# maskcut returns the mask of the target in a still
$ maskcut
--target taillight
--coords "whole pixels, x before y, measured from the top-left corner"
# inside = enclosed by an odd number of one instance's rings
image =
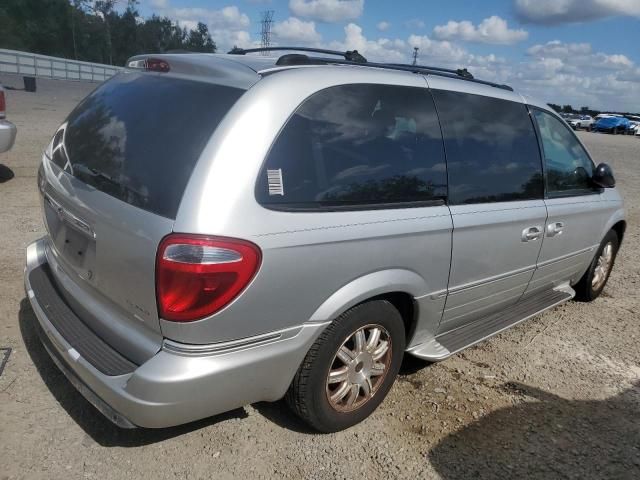
[[[0,90],[0,118],[5,118],[6,114],[6,105],[5,94],[3,90]]]
[[[196,235],[172,234],[163,239],[158,249],[156,271],[156,288],[158,308],[160,317],[166,320],[181,322],[194,321],[211,315],[229,304],[251,281],[258,269],[261,261],[261,250],[254,244],[243,240]]]

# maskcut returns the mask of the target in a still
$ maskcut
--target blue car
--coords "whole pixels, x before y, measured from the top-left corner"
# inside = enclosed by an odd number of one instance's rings
[[[594,130],[597,132],[604,132],[616,134],[620,133],[623,134],[629,133],[631,130],[631,122],[627,118],[621,117],[616,117],[612,116],[599,119],[594,126]]]

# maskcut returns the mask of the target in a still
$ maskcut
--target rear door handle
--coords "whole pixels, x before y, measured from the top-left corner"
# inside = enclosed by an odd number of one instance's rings
[[[528,242],[537,240],[542,237],[543,230],[541,226],[534,226],[526,228],[522,231],[521,238],[523,242]]]
[[[560,222],[556,222],[547,225],[547,236],[549,237],[553,237],[558,235],[562,235],[564,227],[564,223]]]

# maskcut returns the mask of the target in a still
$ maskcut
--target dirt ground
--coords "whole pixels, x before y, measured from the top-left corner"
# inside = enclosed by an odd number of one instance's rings
[[[345,432],[331,435],[313,434],[291,416],[282,403],[253,405],[183,427],[161,430],[120,430],[107,421],[73,389],[49,358],[33,332],[34,315],[25,298],[22,280],[25,246],[43,234],[35,177],[41,152],[57,125],[93,85],[84,83],[39,81],[38,94],[8,91],[8,115],[19,128],[15,148],[0,157],[0,347],[13,349],[0,380],[0,479],[37,478],[147,478],[310,478],[408,478],[415,479],[514,478],[639,479],[640,469],[640,138],[579,132],[597,161],[608,161],[613,167],[627,206],[629,228],[615,269],[603,296],[592,304],[568,303],[443,362],[431,365],[407,358],[400,377],[386,400],[369,420]],[[5,85],[19,84],[16,78],[0,77]]]

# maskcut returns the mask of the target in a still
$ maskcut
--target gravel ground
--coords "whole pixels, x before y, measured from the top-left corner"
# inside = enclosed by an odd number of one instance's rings
[[[13,349],[0,381],[0,478],[219,478],[443,478],[640,478],[640,206],[640,138],[579,133],[597,161],[608,161],[614,168],[627,205],[629,226],[617,265],[603,296],[592,304],[568,303],[443,362],[430,365],[410,358],[405,361],[402,374],[384,403],[367,421],[345,432],[331,435],[315,435],[289,415],[283,403],[254,405],[175,429],[122,431],[110,424],[75,391],[53,364],[34,335],[34,316],[24,296],[22,279],[25,245],[43,234],[35,177],[41,151],[59,123],[76,103],[93,88],[92,84],[40,80],[38,94],[8,91],[8,115],[19,127],[15,148],[0,158],[0,346]],[[17,84],[16,78],[0,77],[6,85]]]

